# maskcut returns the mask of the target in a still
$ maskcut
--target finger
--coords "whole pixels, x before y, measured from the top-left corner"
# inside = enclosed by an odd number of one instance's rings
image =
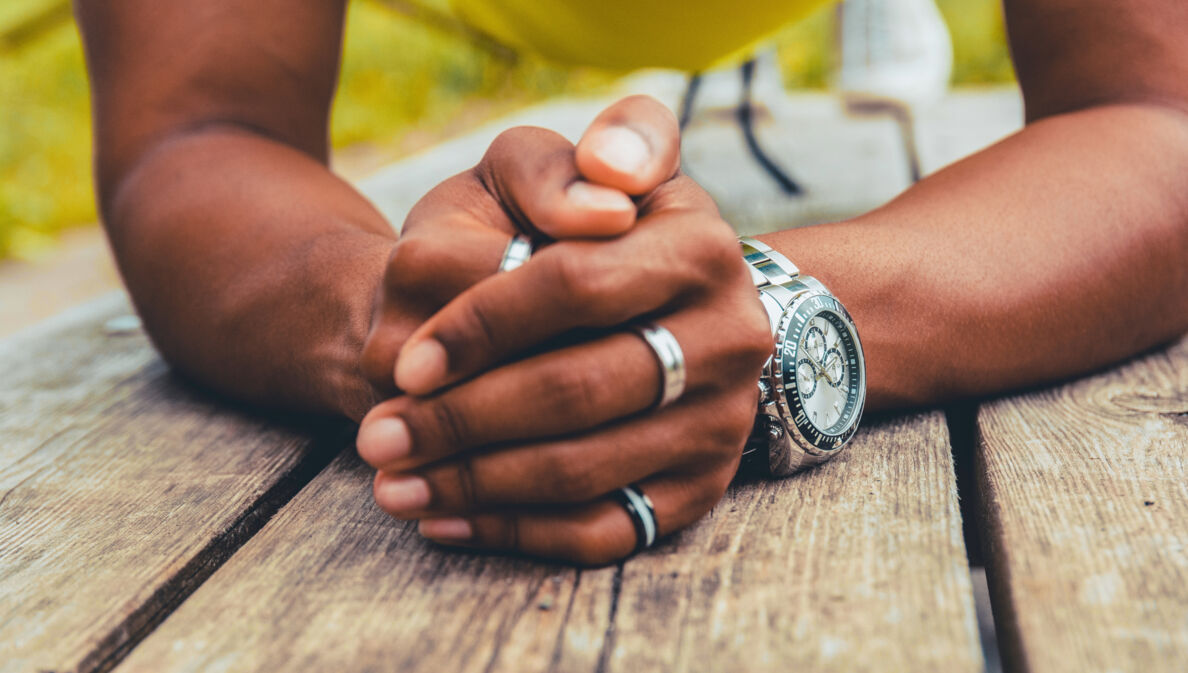
[[[495,369],[432,397],[406,397],[374,409],[361,423],[358,444],[361,456],[372,466],[389,471],[403,471],[476,447],[514,440],[522,441],[578,432],[651,408],[661,396],[664,378],[660,362],[650,345],[634,331],[620,331],[571,347],[548,351]],[[758,376],[758,368],[771,349],[766,323],[759,320],[714,321],[712,307],[673,314],[656,323],[668,330],[681,347],[686,372],[685,395],[718,388],[752,370]],[[372,426],[380,421],[403,423],[408,441],[393,445],[372,434]]]
[[[400,237],[389,256],[360,361],[362,373],[380,399],[398,394],[394,373],[396,359],[402,345],[418,326],[450,300],[478,281],[496,272],[508,240],[518,231],[503,209],[499,207],[471,170],[442,181],[417,202],[403,223]]]
[[[427,317],[432,315],[450,300],[479,281],[497,271],[510,235],[487,226],[477,226],[458,213],[436,215],[450,220],[437,223],[450,230],[448,235],[425,228],[415,228],[402,236],[393,248],[385,268],[383,282],[360,360],[362,374],[378,394],[385,397],[396,394],[395,365],[400,349],[406,340]]]
[[[630,228],[635,220],[635,204],[623,191],[585,181],[578,172],[572,143],[556,132],[534,127],[517,127],[501,134],[491,145],[476,170],[477,175],[487,188],[508,211],[521,230],[557,239],[581,237],[604,237],[617,235]]]
[[[577,327],[611,327],[676,304],[694,294],[707,292],[724,283],[736,283],[746,271],[731,230],[725,225],[706,226],[704,213],[674,211],[659,213],[641,221],[633,235],[600,243],[578,241],[560,242],[541,251],[526,264],[512,272],[488,278],[457,297],[420,327],[402,348],[395,375],[401,388],[417,395],[425,395],[440,386],[467,377]]]
[[[619,100],[599,114],[579,141],[576,150],[576,165],[582,176],[593,183],[615,188],[632,195],[643,195],[674,176],[679,168],[680,156],[680,135],[678,122],[671,110],[650,96],[636,95]]]
[[[422,229],[402,236],[397,242],[389,259],[384,280],[386,293],[391,303],[417,302],[435,310],[480,281],[497,273],[512,234],[473,222],[467,214],[454,214],[441,217],[434,230]]]
[[[524,445],[498,448],[481,453],[469,452],[406,473],[379,472],[374,487],[375,501],[392,516],[405,519],[477,512],[513,505],[587,502],[626,483],[638,481],[659,472],[700,470],[737,461],[753,423],[755,396],[746,392],[725,403],[720,396],[699,396],[694,403],[666,408],[645,416],[628,419],[594,433]]]
[[[514,440],[527,440],[585,430],[644,409],[657,397],[657,365],[650,363],[651,353],[641,339],[631,334],[617,333],[569,348],[552,351],[500,367],[431,398],[405,398],[373,409],[362,421],[357,442],[361,457],[375,468],[390,471],[404,471],[476,447]],[[398,444],[386,440],[394,422],[405,425]],[[377,433],[372,429],[377,425],[390,428]]]
[[[480,514],[468,517],[421,519],[419,533],[430,539],[443,544],[512,552],[594,566],[605,565],[626,557],[636,549],[637,540],[633,519],[619,503],[607,497],[592,503],[567,507]],[[699,476],[666,475],[644,481],[636,486],[654,503],[658,539],[698,520],[720,500],[733,474],[732,468],[726,467]]]

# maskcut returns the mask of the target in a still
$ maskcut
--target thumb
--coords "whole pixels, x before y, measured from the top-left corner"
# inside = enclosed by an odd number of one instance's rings
[[[598,115],[576,146],[576,163],[579,171],[586,180],[636,196],[648,193],[678,173],[680,158],[680,139],[678,122],[672,111],[651,96],[636,95],[625,98],[611,105]]]

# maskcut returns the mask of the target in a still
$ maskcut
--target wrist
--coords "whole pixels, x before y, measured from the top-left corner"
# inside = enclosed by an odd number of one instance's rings
[[[335,254],[348,257],[351,272],[343,274],[336,266],[310,264],[307,273],[331,274],[322,281],[331,283],[330,296],[337,298],[337,307],[328,311],[327,316],[338,315],[337,329],[322,331],[322,339],[311,344],[313,352],[306,361],[320,365],[321,372],[318,376],[321,406],[358,422],[383,395],[372,383],[364,366],[364,354],[382,311],[385,273],[397,239],[367,234]],[[393,376],[389,369],[388,378]]]
[[[931,264],[926,257],[927,245],[911,243],[911,230],[905,230],[875,212],[854,219],[781,231],[758,237],[797,263],[804,273],[818,278],[843,302],[861,331],[862,345],[867,356],[868,378],[867,407],[872,410],[920,405],[935,397],[937,388],[943,385],[944,372],[921,364],[937,361],[937,339],[935,314],[928,309],[938,304],[941,293],[932,291],[927,271]]]

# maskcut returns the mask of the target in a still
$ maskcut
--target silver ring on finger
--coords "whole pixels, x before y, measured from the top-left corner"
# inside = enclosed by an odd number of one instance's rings
[[[650,347],[660,367],[661,377],[660,391],[653,408],[657,409],[667,406],[679,399],[685,390],[687,375],[685,358],[679,343],[668,329],[653,323],[645,323],[633,326],[632,330],[641,336]]]
[[[522,234],[516,234],[509,242],[503,254],[498,270],[499,273],[507,272],[519,267],[529,260],[533,252],[533,245],[530,238]]]
[[[636,535],[636,545],[632,554],[653,546],[657,537],[657,525],[654,506],[650,498],[635,484],[620,488],[611,495],[623,508],[631,519]]]

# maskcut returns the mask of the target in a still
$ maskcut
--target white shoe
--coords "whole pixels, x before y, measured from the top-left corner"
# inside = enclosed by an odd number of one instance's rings
[[[845,0],[838,9],[840,66],[836,74],[835,87],[850,108],[891,104],[909,108],[929,105],[939,100],[947,90],[952,68],[952,43],[946,24],[933,0]]]

